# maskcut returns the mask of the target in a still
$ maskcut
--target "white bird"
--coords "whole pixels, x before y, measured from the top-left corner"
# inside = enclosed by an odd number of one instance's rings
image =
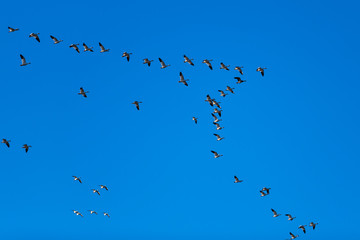
[[[6,145],[9,149],[10,145],[9,142],[11,142],[11,140],[3,139],[2,140],[1,144],[2,143],[6,144]]]
[[[216,134],[212,134],[217,137],[217,141],[219,141],[225,138],[221,137],[219,136],[221,135]]]
[[[16,28],[8,27],[9,31],[7,32],[11,33],[9,32],[14,32],[19,30],[19,28]]]
[[[81,179],[79,177],[73,176],[71,177],[75,178],[72,180],[77,181],[79,181],[79,183],[82,183]]]
[[[20,56],[22,64],[19,66],[25,66],[32,63],[29,62],[26,62],[26,60],[24,56],[20,54]]]
[[[305,233],[303,234],[306,234],[306,228],[305,230],[306,225],[301,225],[297,228],[299,229],[303,229],[301,230]]]
[[[244,82],[246,82],[246,80],[243,80],[239,77],[235,77],[233,78],[237,80],[236,84],[240,84]]]
[[[264,69],[268,69],[266,68],[264,68],[258,67],[256,71],[260,72],[263,77],[264,75]]]
[[[277,217],[281,215],[282,214],[279,214],[273,209],[270,210],[273,212],[273,217]]]
[[[216,123],[222,120],[220,119],[218,119],[216,115],[212,113],[210,114],[212,115],[214,119],[214,123]]]
[[[54,44],[57,44],[63,41],[64,40],[59,40],[55,37],[51,35],[50,34],[50,38],[54,41]]]
[[[80,93],[79,91],[78,95],[82,95],[83,97],[87,98],[86,92],[87,93],[89,93],[89,91],[84,91],[84,90],[81,86],[80,88]]]
[[[91,213],[89,214],[96,214],[97,216],[97,212],[92,210],[87,210]]]
[[[135,105],[138,111],[139,109],[140,111],[139,104],[143,102],[135,101],[131,104],[135,104]]]
[[[110,215],[108,213],[104,212],[104,214],[103,212],[104,216],[106,216],[110,218]]]
[[[96,189],[91,189],[93,193],[98,193],[96,194],[100,195],[100,192]]]
[[[243,180],[239,180],[237,176],[234,176],[235,181],[233,182],[235,183],[239,183],[243,182]]]
[[[289,234],[291,235],[291,239],[295,239],[295,238],[299,237],[299,235],[295,235],[290,232]]]
[[[164,61],[160,58],[158,58],[161,64],[161,69],[163,69],[170,66],[171,65],[166,65]]]
[[[73,48],[79,53],[80,53],[80,51],[77,45],[80,45],[78,44],[72,44],[68,47]]]
[[[223,111],[216,108],[214,109],[214,113],[216,113],[220,116],[218,117],[221,117],[221,113]]]
[[[187,80],[188,81],[190,80],[186,79],[185,79],[181,71],[180,74],[180,81],[177,82],[182,83],[186,86],[188,86]]]
[[[234,90],[236,88],[234,88],[229,87],[231,86],[227,86],[227,88],[225,90],[230,92],[234,94],[233,88]]]
[[[148,60],[150,59],[146,58],[144,59],[143,60],[143,64],[147,64],[150,68],[151,62],[153,62],[153,60]]]
[[[129,63],[130,57],[130,55],[133,53],[130,53],[124,52],[122,56],[122,57],[126,57],[126,58]]]
[[[220,130],[224,128],[222,127],[221,127],[219,123],[215,123],[215,122],[212,124],[216,125],[217,129],[216,127],[216,130]]]
[[[194,66],[194,63],[191,61],[194,59],[189,59],[186,55],[182,56],[184,57],[184,63],[188,63],[193,66]]]
[[[28,36],[31,37],[35,38],[39,43],[40,41],[39,36],[37,36],[41,33],[32,33]]]
[[[243,71],[242,70],[243,66],[239,67],[240,66],[236,66],[234,69],[234,70],[238,70],[241,75],[243,75]]]
[[[214,60],[208,60],[206,59],[201,62],[204,63],[212,70],[213,70],[212,66],[210,62]]]
[[[231,65],[227,65],[227,66],[223,63],[221,61],[220,65],[221,65],[220,69],[224,69],[229,71],[229,68],[227,68]]]
[[[295,219],[297,217],[292,217],[291,214],[285,214],[285,216],[287,216],[289,221],[291,221]]]
[[[30,147],[32,147],[32,146],[25,144],[24,144],[22,148],[24,148],[26,153],[27,153]]]
[[[192,119],[195,123],[196,125],[197,123],[198,118],[194,117],[192,117]]]
[[[84,52],[88,51],[93,52],[92,48],[94,47],[90,47],[90,48],[84,43],[83,42]]]
[[[318,226],[318,223],[316,223],[312,222],[308,225],[313,228],[314,231],[317,224]]]
[[[211,150],[211,152],[214,154],[214,158],[218,158],[224,155],[220,155],[215,151]]]
[[[101,49],[100,53],[108,52],[110,49],[106,49],[99,41],[99,45]]]
[[[108,191],[108,189],[106,185],[99,185],[101,189],[106,189],[104,190]]]
[[[229,95],[222,90],[218,90],[218,92],[220,92],[222,97],[226,97],[224,96]]]

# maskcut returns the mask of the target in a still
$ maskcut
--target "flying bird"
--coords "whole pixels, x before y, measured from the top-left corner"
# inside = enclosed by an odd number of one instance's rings
[[[80,183],[82,183],[81,179],[79,177],[73,176],[71,177],[75,178],[72,180],[77,181]]]
[[[54,44],[57,44],[63,41],[64,40],[59,40],[55,37],[51,35],[50,34],[50,38],[54,41]]]
[[[78,47],[79,44],[72,44],[68,47],[73,48],[79,53],[80,53],[80,51]]]
[[[296,217],[292,217],[292,215],[290,214],[285,214],[285,216],[287,216],[289,221],[293,221]]]
[[[100,192],[96,189],[91,189],[93,193],[97,193],[100,197]]]
[[[198,118],[194,117],[192,117],[192,119],[195,123],[196,125],[197,123]]]
[[[260,190],[261,196],[262,197],[266,196],[267,195],[264,191]]]
[[[40,41],[39,36],[37,36],[41,33],[32,33],[29,35],[29,39],[31,37],[35,38],[39,43]]]
[[[306,231],[305,226],[307,225],[301,225],[297,228],[299,229],[303,229],[301,230],[305,233],[303,234],[306,234]]]
[[[90,47],[90,48],[84,43],[83,42],[84,52],[88,51],[93,52],[92,48],[94,47]]]
[[[83,87],[80,87],[80,93],[79,91],[78,95],[82,95],[83,97],[87,98],[86,92],[87,93],[89,93],[89,91],[84,91]]]
[[[163,69],[170,66],[171,65],[166,65],[164,61],[160,58],[158,58],[161,64],[161,69]]]
[[[139,109],[140,111],[139,104],[143,102],[135,101],[131,104],[135,104],[135,105],[138,111]]]
[[[130,55],[133,53],[130,53],[124,52],[122,56],[122,57],[126,57],[126,58],[129,63],[130,59]]]
[[[101,49],[100,53],[108,52],[110,49],[106,49],[99,41],[99,46]]]
[[[208,102],[212,107],[213,105],[213,100],[215,100],[211,98],[210,95],[207,95],[207,97],[205,101]]]
[[[225,90],[230,92],[234,94],[233,88],[234,90],[236,88],[234,88],[229,87],[231,86],[227,86],[227,88]]]
[[[214,158],[218,158],[224,155],[220,155],[215,151],[211,150],[211,152],[214,154]]]
[[[213,122],[214,126],[215,124],[217,128],[216,129],[216,130],[220,130],[224,128],[222,127],[221,127],[219,123],[215,122]]]
[[[212,70],[213,70],[212,66],[210,62],[214,60],[208,60],[206,59],[201,62],[204,63]]]
[[[108,191],[108,189],[106,185],[99,185],[101,189],[106,189],[104,190]]]
[[[190,80],[186,79],[185,79],[181,71],[180,74],[180,81],[177,82],[182,83],[186,86],[188,86],[187,80],[188,81]]]
[[[16,28],[8,27],[9,31],[7,32],[11,33],[9,32],[14,32],[19,30],[19,28]]]
[[[231,65],[227,65],[227,66],[223,63],[221,61],[220,65],[221,65],[220,69],[224,69],[229,71],[229,68],[227,68]]]
[[[220,116],[218,117],[221,117],[221,113],[223,111],[216,108],[214,109],[214,113],[216,113]]]
[[[221,135],[216,134],[212,134],[217,137],[217,141],[219,141],[225,138],[221,137],[219,136]]]
[[[243,182],[243,180],[239,180],[237,176],[234,176],[235,181],[233,182],[235,183],[239,183]]]
[[[219,108],[220,108],[222,107],[218,104],[222,102],[217,102],[214,98],[212,102],[212,103]]]
[[[26,153],[27,153],[30,147],[32,147],[32,146],[25,144],[24,144],[22,148],[24,148]]]
[[[270,210],[273,212],[273,217],[277,217],[281,215],[282,214],[279,214],[273,209]]]
[[[267,192],[265,193],[268,195],[271,188],[269,188],[263,187],[261,191]]]
[[[266,68],[264,68],[258,67],[256,71],[260,72],[263,77],[264,75],[264,69],[268,69]]]
[[[87,210],[91,213],[89,214],[96,214],[97,216],[97,212],[92,210]]]
[[[240,66],[236,66],[234,69],[234,70],[238,70],[241,75],[243,75],[243,71],[242,70],[243,66],[239,67]]]
[[[25,66],[32,63],[29,62],[26,62],[26,60],[24,56],[20,54],[20,56],[22,64],[19,66]]]
[[[290,232],[289,234],[291,235],[291,239],[295,239],[295,238],[299,237],[299,235],[295,235]]]
[[[110,215],[108,213],[104,212],[104,214],[103,212],[104,216],[106,216],[110,218]]]
[[[143,64],[147,64],[150,68],[151,62],[153,62],[153,60],[148,60],[150,59],[146,58],[144,59],[143,60]]]
[[[237,80],[236,84],[240,84],[244,82],[246,82],[246,80],[243,80],[239,77],[235,77],[233,78]]]
[[[308,225],[313,228],[314,231],[317,224],[318,226],[318,223],[316,223],[312,222]]]
[[[220,119],[218,119],[218,118],[215,114],[211,113],[211,115],[212,115],[214,119],[213,123],[217,123],[218,122],[222,120]]]
[[[218,92],[220,92],[222,97],[226,97],[224,96],[229,95],[222,90],[218,90]]]
[[[194,59],[189,59],[186,55],[182,56],[184,57],[184,63],[188,63],[193,66],[194,66],[194,63],[191,61]]]
[[[78,216],[84,217],[83,216],[80,212],[79,212],[75,210],[73,210],[74,213]]]
[[[10,145],[9,142],[11,142],[11,140],[3,139],[2,140],[1,144],[2,143],[6,144],[6,145],[9,149]]]

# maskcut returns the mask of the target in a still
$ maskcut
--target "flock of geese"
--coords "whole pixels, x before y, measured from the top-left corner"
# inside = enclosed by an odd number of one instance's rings
[[[206,97],[205,102],[209,103],[211,107],[214,107],[213,111],[211,114],[214,120],[213,123],[216,127],[216,130],[220,130],[224,128],[218,123],[221,121],[222,109],[220,105],[221,102],[217,101],[208,94]],[[226,97],[229,93],[234,94],[234,88],[227,86],[225,90],[218,90],[221,97]],[[264,187],[260,191],[260,196],[262,197],[269,196],[271,188]],[[179,74],[180,79],[178,82],[188,86],[189,79],[186,79],[181,71]],[[210,70],[213,70],[212,59],[206,59],[201,62],[208,66]],[[184,62],[194,66],[193,59],[183,54]],[[28,36],[40,43],[39,33],[32,33]],[[32,63],[27,62],[24,56],[20,54],[21,62],[21,66],[26,66]],[[94,52],[93,47],[89,47],[87,44],[83,43],[84,52]],[[158,58],[161,68],[164,69],[170,66],[170,64],[166,64],[161,58]],[[83,87],[80,87],[80,91],[78,94],[86,98],[89,91],[85,91]],[[106,48],[99,42],[100,52],[101,53],[109,52],[111,50]],[[229,71],[230,65],[225,65],[222,61],[220,64],[220,69]],[[53,41],[54,44],[58,44],[64,41],[50,35],[50,37]],[[150,67],[153,61],[148,58],[143,59],[143,63]],[[237,80],[236,84],[240,84],[247,81],[238,76],[233,78]],[[263,76],[266,68],[262,67],[259,67],[255,70]],[[79,44],[72,44],[68,47],[75,49],[80,54]],[[121,56],[126,58],[129,63],[130,57],[132,53],[124,52]],[[213,150],[210,151],[214,156],[215,159],[224,156]],[[243,66],[237,66],[233,69],[243,75]],[[131,104],[134,104],[137,110],[140,110],[141,101],[135,101]],[[213,134],[218,142],[225,139],[218,134]],[[304,234],[306,233],[306,225],[300,225],[297,229],[301,229]],[[10,140],[4,139],[0,142],[6,144],[7,147],[10,147]],[[274,218],[278,217],[282,214],[277,213],[274,209],[271,209]],[[293,221],[296,217],[294,217],[290,214],[285,214],[289,221]],[[13,32],[19,31],[19,28],[8,27],[10,33]],[[234,177],[234,183],[241,183],[244,181],[235,176]],[[31,145],[24,144],[22,148],[24,148],[26,153],[27,153]],[[101,195],[99,189],[90,189],[94,194]],[[310,222],[309,226],[314,230],[318,223]],[[83,214],[76,210],[72,210],[75,215],[83,217]],[[74,181],[83,182],[80,178],[76,176],[72,176]],[[294,239],[300,236],[290,232],[291,239]],[[108,190],[107,185],[99,185],[100,189]],[[88,210],[88,213],[97,215],[97,212],[93,210]],[[192,117],[193,121],[198,124],[198,117]],[[103,212],[104,216],[110,217],[109,213]]]

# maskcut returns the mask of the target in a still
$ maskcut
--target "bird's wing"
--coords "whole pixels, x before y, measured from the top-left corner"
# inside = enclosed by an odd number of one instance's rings
[[[180,81],[184,81],[184,77],[181,71],[180,73]]]
[[[104,46],[99,42],[99,45],[102,50],[105,50]]]

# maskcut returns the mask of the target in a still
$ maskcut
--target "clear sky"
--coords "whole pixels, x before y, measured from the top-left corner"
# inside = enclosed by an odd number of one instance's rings
[[[6,239],[246,239],[288,239],[290,231],[300,235],[300,239],[358,239],[358,223],[360,192],[358,188],[360,119],[359,110],[359,3],[355,1],[78,1],[20,1],[3,1],[0,16],[2,25],[0,35],[2,44],[0,97],[2,104],[1,111],[0,138],[10,139],[11,148],[0,143],[0,170],[1,196],[0,239]],[[204,101],[207,93],[220,101],[223,109],[222,131],[216,131],[211,116],[212,108]],[[304,235],[296,228],[311,221],[319,222],[317,229]],[[234,66],[243,66],[245,84],[236,84]],[[221,98],[217,90],[225,89],[227,85],[235,87],[235,94]],[[108,185],[109,191],[100,190],[100,197],[90,191],[100,184]],[[190,80],[188,87],[178,83],[180,70]],[[111,217],[88,215],[88,209],[109,213]],[[261,199],[259,191],[263,187],[271,187],[271,194]],[[194,59],[195,67],[183,63],[183,53]],[[31,64],[21,68],[19,54],[23,54]],[[204,58],[213,59],[214,71],[201,62]],[[111,49],[109,53],[99,53],[98,42]],[[31,32],[40,33],[41,43],[28,37]],[[95,53],[83,52],[82,42],[95,49]],[[132,52],[130,63],[120,56],[124,51]],[[68,46],[73,43],[80,43],[80,55]],[[64,41],[55,46],[48,35],[53,35]],[[159,57],[172,66],[160,70]],[[143,57],[155,60],[150,67],[142,64]],[[81,86],[88,92],[88,99],[77,94]],[[272,218],[271,207],[283,215],[276,219]],[[220,70],[220,61],[230,66],[230,71]],[[266,67],[264,78],[256,70],[258,66]],[[298,217],[292,222],[286,220],[286,212]],[[138,112],[132,103],[136,100],[143,101]],[[223,157],[214,160],[211,150],[218,151]],[[226,138],[218,143],[212,133],[217,133]],[[7,26],[21,28],[18,32],[8,33]],[[25,143],[32,146],[27,154],[21,147]],[[234,174],[245,182],[234,185]],[[83,184],[74,181],[72,175],[82,177]],[[72,208],[84,214],[84,218],[74,215]],[[194,115],[199,118],[197,126],[191,119]]]

